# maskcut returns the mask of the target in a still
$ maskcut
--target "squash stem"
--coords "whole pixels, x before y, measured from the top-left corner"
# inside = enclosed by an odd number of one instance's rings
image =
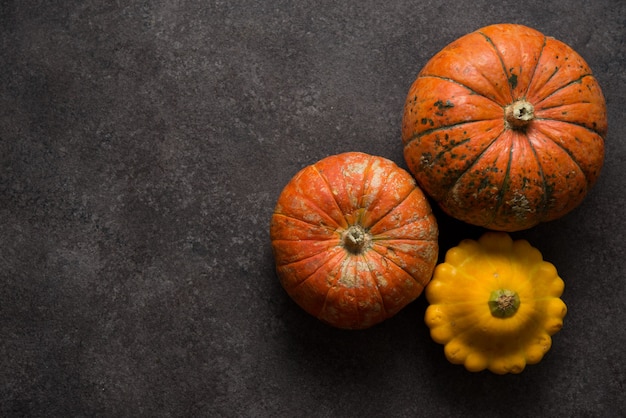
[[[505,121],[508,128],[515,129],[524,129],[534,118],[534,106],[529,102],[523,99],[521,99],[505,107]]]
[[[344,247],[349,251],[354,254],[360,254],[364,251],[370,246],[371,242],[371,235],[361,226],[357,224],[351,226],[343,232],[341,239]]]
[[[488,303],[491,313],[494,317],[501,318],[507,318],[513,316],[517,311],[520,305],[520,300],[517,292],[506,289],[500,289],[492,292],[491,293]]]

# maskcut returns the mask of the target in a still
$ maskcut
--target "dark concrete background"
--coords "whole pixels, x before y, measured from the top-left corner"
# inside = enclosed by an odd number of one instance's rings
[[[427,416],[602,417],[626,416],[625,262],[626,238],[624,178],[626,138],[626,2],[620,0],[495,2],[489,1],[274,1],[38,1],[0,1],[0,416],[248,416],[271,417]],[[389,321],[364,332],[337,331],[306,315],[286,297],[275,276],[268,234],[269,217],[282,186],[301,168],[328,155],[346,151],[361,151],[387,157],[404,167],[400,137],[401,112],[407,89],[427,59],[455,38],[486,25],[503,22],[523,23],[568,43],[589,62],[606,94],[610,127],[606,143],[606,161],[600,180],[581,206],[563,219],[512,235],[530,240],[557,267],[567,286],[563,297],[570,311],[545,360],[516,376],[473,374],[446,362],[441,347],[431,340],[422,318],[426,306],[423,296]],[[463,238],[477,238],[482,231],[439,215],[442,253]]]

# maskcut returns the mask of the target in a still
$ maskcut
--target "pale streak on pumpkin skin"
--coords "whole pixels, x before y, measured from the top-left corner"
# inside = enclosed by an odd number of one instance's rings
[[[352,212],[343,214],[348,223],[358,221],[377,207],[378,215],[367,217],[370,229],[379,230],[382,235],[371,234],[372,245],[362,254],[354,254],[346,250],[334,260],[340,264],[333,266],[323,264],[316,271],[328,271],[337,276],[327,280],[317,276],[315,271],[308,277],[299,277],[298,270],[291,268],[291,264],[276,267],[287,292],[306,292],[297,294],[306,295],[311,289],[309,283],[326,282],[328,286],[319,310],[312,311],[306,307],[307,300],[291,295],[303,308],[319,318],[336,326],[351,328],[361,328],[368,327],[393,315],[419,295],[431,277],[438,254],[436,222],[422,192],[415,192],[415,183],[410,176],[388,160],[370,156],[365,163],[353,164],[354,158],[363,160],[363,153],[347,153],[344,157],[350,162],[343,165],[339,177],[326,178],[321,171],[316,170],[325,180],[325,190],[336,205]],[[290,206],[300,211],[313,207],[309,203],[300,205],[291,201]],[[275,251],[281,251],[281,238],[272,234]],[[290,217],[289,212],[273,218],[274,223]],[[404,212],[408,207],[423,212],[407,216]],[[285,194],[285,199],[292,200],[305,191],[301,189],[294,195]],[[334,233],[339,238],[345,229],[339,226]],[[422,244],[409,245],[408,241],[418,238]],[[308,222],[320,221],[324,217],[312,216]],[[282,194],[276,207],[282,211],[286,207],[281,204]],[[298,284],[294,288],[289,285],[290,280]],[[390,199],[395,202],[391,207],[386,202]],[[367,295],[364,300],[360,300],[358,295]],[[295,263],[307,263],[306,258]],[[351,307],[347,312],[340,306]],[[407,190],[402,194],[398,193],[400,189]],[[277,225],[272,231],[280,231]],[[316,292],[324,289],[315,287]],[[386,251],[395,251],[391,255]],[[284,257],[277,255],[277,260]],[[294,223],[295,228],[301,224]],[[377,171],[384,170],[384,174]]]

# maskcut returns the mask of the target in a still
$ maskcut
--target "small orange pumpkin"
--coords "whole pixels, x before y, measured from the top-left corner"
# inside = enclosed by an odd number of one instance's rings
[[[527,229],[541,222],[557,219],[578,206],[598,177],[604,159],[604,140],[607,130],[606,106],[601,90],[587,63],[569,46],[528,27],[511,24],[497,24],[480,29],[453,42],[438,53],[426,64],[410,88],[404,108],[402,135],[406,163],[421,187],[450,215],[465,222],[495,230],[512,231]]]
[[[281,192],[271,220],[270,233],[276,264],[277,273],[284,288],[294,301],[310,314],[335,327],[347,329],[364,329],[391,317],[420,295],[431,278],[438,256],[438,228],[428,202],[410,174],[388,159],[356,152],[350,152],[325,158],[297,173]]]

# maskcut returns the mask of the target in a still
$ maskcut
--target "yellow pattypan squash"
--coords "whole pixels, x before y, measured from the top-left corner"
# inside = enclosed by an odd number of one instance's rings
[[[544,261],[540,252],[525,240],[513,241],[509,235],[503,232],[487,232],[477,241],[466,239],[446,253],[445,262],[437,266],[433,277],[425,292],[429,305],[425,314],[425,320],[434,341],[444,345],[445,356],[453,364],[463,364],[470,371],[480,371],[486,369],[498,374],[520,373],[526,365],[539,362],[552,345],[551,336],[561,329],[567,309],[560,297],[564,289],[564,283],[551,263]]]

